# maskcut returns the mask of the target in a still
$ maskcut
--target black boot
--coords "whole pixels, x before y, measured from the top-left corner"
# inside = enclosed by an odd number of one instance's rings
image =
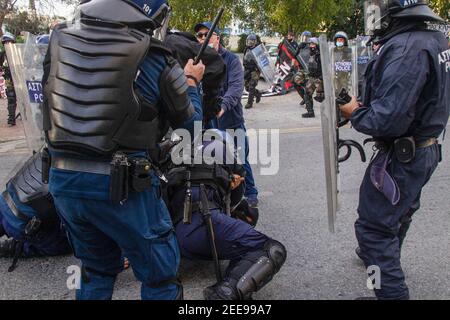
[[[248,100],[247,103],[245,107],[245,109],[250,109],[254,106],[253,105],[255,98],[255,89],[254,89],[250,87],[249,92]]]
[[[320,103],[324,101],[325,98],[324,93],[318,93],[317,93],[315,98],[314,96],[314,100],[315,100]]]
[[[261,92],[258,90],[256,90],[256,103],[260,103],[262,96]]]
[[[302,117],[303,118],[314,118],[315,116],[313,105],[313,102],[311,97],[309,95],[308,98],[305,94],[306,107],[307,113],[303,114]]]
[[[10,258],[14,257],[16,246],[18,242],[18,241],[12,238],[9,238],[5,240],[0,240],[0,258]]]
[[[235,287],[235,286],[226,281],[221,282],[216,284],[208,287],[204,289],[203,293],[204,299],[209,301],[214,300],[228,300],[230,301],[243,300],[243,299],[238,292]]]
[[[7,124],[10,126],[15,126],[16,124],[15,117],[8,117]]]
[[[315,113],[313,112],[308,112],[304,114],[302,114],[302,118],[315,118]]]

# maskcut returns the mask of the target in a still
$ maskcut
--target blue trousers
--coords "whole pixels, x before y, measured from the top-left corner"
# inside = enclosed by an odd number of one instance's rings
[[[397,161],[394,155],[387,169],[391,176],[396,180],[401,192],[400,202],[394,207],[372,184],[370,178],[370,165],[367,171],[361,186],[358,211],[359,217],[355,224],[356,235],[366,267],[377,266],[381,269],[381,289],[375,289],[376,296],[380,299],[409,299],[409,292],[405,282],[405,277],[400,262],[402,245],[410,225],[413,214],[420,208],[420,200],[422,189],[430,179],[438,164],[439,155],[438,146],[434,145],[427,148],[417,150],[415,159],[410,164],[403,164]]]
[[[172,223],[167,209],[160,195],[160,189],[159,180],[154,176],[152,189],[141,193],[131,192],[127,201],[122,205],[114,205],[107,199],[89,199],[89,197],[73,197],[60,192],[53,194],[55,202],[65,226],[76,257],[81,260],[84,271],[84,276],[81,282],[81,287],[77,292],[77,299],[104,300],[112,298],[116,275],[123,270],[123,264],[122,255],[128,258],[137,279],[142,283],[141,290],[142,299],[163,300],[176,299],[180,288],[175,282],[180,260],[180,254]],[[64,184],[77,179],[74,173],[71,178],[69,172],[52,169],[50,185],[52,190],[64,189]],[[91,175],[94,181],[97,176],[98,189],[108,185],[109,176]]]
[[[212,219],[216,240],[218,255],[220,260],[231,260],[232,263],[240,260],[248,253],[254,251],[261,250],[269,239],[267,236],[257,231],[251,226],[240,220],[230,217],[218,210],[212,210]],[[192,213],[192,224],[184,224],[181,222],[176,225],[176,232],[182,255],[188,259],[212,260],[211,248],[206,226],[201,213]]]
[[[258,190],[257,190],[252,170],[251,166],[248,159],[249,155],[249,145],[248,136],[246,136],[245,143],[245,162],[243,165],[244,169],[246,173],[245,182],[246,185],[245,196],[251,200],[256,200],[258,197]],[[246,127],[243,123],[241,126],[237,128],[246,131]]]

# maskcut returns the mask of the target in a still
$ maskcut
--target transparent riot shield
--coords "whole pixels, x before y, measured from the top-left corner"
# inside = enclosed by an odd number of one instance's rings
[[[332,62],[332,51],[333,47],[328,43],[325,35],[320,35],[319,42],[321,55],[322,71],[325,99],[321,106],[321,116],[324,156],[326,187],[328,214],[329,231],[335,233],[335,226],[336,216],[338,209],[338,154],[336,128],[337,118],[335,106],[335,93],[334,70]]]
[[[43,102],[42,80],[43,72],[43,62],[47,49],[47,45],[36,45],[36,37],[32,35],[28,35],[27,40],[24,44],[8,44],[6,47],[7,56],[14,84],[17,99],[17,103],[23,124],[28,145],[31,151],[38,151],[44,142],[42,109],[41,105]]]
[[[298,50],[297,59],[302,69],[309,73],[309,67],[308,65],[310,57],[310,51],[309,46],[307,46]]]
[[[352,148],[356,149],[360,152],[362,162],[366,161],[365,153],[361,145],[355,141],[351,140],[345,140],[340,137],[339,128],[347,124],[348,120],[344,119],[341,115],[340,110],[338,105],[350,102],[351,96],[355,94],[353,81],[358,78],[355,75],[356,69],[353,64],[354,59],[351,47],[335,47],[333,43],[328,43],[325,34],[319,38],[325,99],[321,106],[321,114],[324,154],[326,185],[328,212],[329,231],[335,232],[335,222],[339,209],[340,171],[339,164],[348,160],[352,153]]]
[[[364,74],[367,66],[369,62],[373,56],[373,52],[372,47],[367,45],[370,38],[369,36],[359,36],[354,40],[352,41],[353,61],[353,65],[356,66],[356,72],[353,73],[355,78],[354,77],[353,83],[354,87],[353,91],[358,98],[361,94],[360,89],[364,80]]]
[[[344,90],[350,95],[355,94],[354,78],[354,74],[355,68],[353,64],[353,53],[352,48],[345,46],[340,48],[332,46],[332,51],[332,56],[331,56],[333,68],[333,77],[335,92],[335,96],[338,97],[340,93]]]
[[[272,85],[276,80],[277,74],[275,70],[275,67],[271,61],[269,57],[269,55],[264,45],[260,44],[253,49],[251,51],[264,78],[266,82],[270,85]]]

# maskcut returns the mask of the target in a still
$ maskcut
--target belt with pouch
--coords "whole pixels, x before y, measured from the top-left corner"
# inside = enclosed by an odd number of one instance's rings
[[[402,163],[410,163],[414,159],[416,154],[416,150],[420,149],[424,149],[430,147],[434,145],[438,145],[438,141],[437,138],[430,138],[419,140],[412,137],[403,137],[396,139],[392,142],[379,141],[375,141],[377,149],[386,151],[391,149],[393,146],[394,153],[398,161]]]
[[[419,142],[416,142],[416,147],[417,149],[421,149],[429,147],[438,143],[438,139],[434,138],[428,138],[430,139],[423,140]]]
[[[111,171],[111,166],[110,162],[103,162],[97,161],[85,160],[70,158],[56,156],[52,156],[52,167],[54,168],[71,171],[75,171],[88,173],[95,174],[106,175],[110,175]]]
[[[128,156],[121,152],[117,152],[113,157],[111,162],[97,161],[62,157],[58,156],[53,156],[51,160],[51,167],[59,169],[73,171],[110,176],[110,197],[113,203],[117,204],[122,203],[127,200],[129,191],[141,192],[152,189],[152,173],[155,169],[147,158],[139,157],[128,158]]]

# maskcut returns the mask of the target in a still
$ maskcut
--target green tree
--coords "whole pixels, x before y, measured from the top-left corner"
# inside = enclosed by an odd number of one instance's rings
[[[430,0],[430,7],[432,7],[435,12],[440,15],[443,19],[447,21],[447,23],[449,22],[450,18],[450,2],[447,0]]]
[[[79,3],[79,0],[30,0],[26,1],[12,0],[0,0],[0,28],[4,23],[8,15],[13,14],[17,14],[17,8],[19,4],[27,3],[32,15],[35,15],[36,20],[39,14],[37,13],[39,12],[43,15],[48,15],[54,12],[55,4],[57,2],[61,2],[68,5]],[[4,35],[3,34],[1,28],[0,29],[0,36]]]
[[[46,24],[47,21],[41,16],[35,14],[37,13],[29,13],[26,11],[20,11],[18,12],[14,12],[10,14],[5,18],[5,22],[8,26],[8,31],[17,36],[21,33],[20,32],[25,30],[34,34],[47,33],[48,31],[48,27]]]
[[[192,31],[196,23],[213,20],[217,13],[219,8],[222,6],[226,9],[219,25],[222,28],[229,25],[235,12],[239,10],[238,7],[242,6],[244,1],[240,0],[236,1],[230,0],[209,0],[205,1],[191,0],[174,0],[169,2],[172,8],[171,27],[177,29],[185,31]]]

